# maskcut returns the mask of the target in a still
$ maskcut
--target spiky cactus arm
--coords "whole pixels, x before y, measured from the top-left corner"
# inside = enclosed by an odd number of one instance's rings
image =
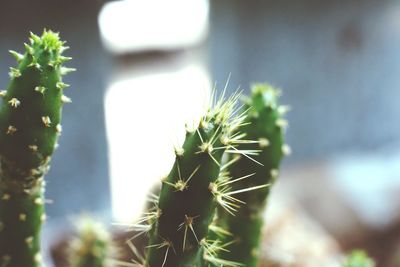
[[[374,261],[370,258],[368,256],[365,251],[359,250],[354,250],[356,251],[352,251],[347,257],[343,266],[344,267],[374,267],[376,266]]]
[[[102,224],[88,217],[82,217],[77,224],[77,234],[71,242],[70,245],[69,255],[70,267],[107,267],[111,266],[109,261],[113,252],[115,252],[112,241],[111,236]]]
[[[242,116],[232,118],[236,100],[238,96],[234,95],[224,103],[221,99],[213,108],[210,108],[200,123],[197,129],[188,131],[182,148],[176,148],[176,159],[172,170],[164,180],[159,198],[157,210],[153,213],[155,221],[152,225],[151,236],[145,267],[173,267],[196,266],[196,262],[203,257],[201,247],[208,247],[208,242],[205,238],[208,232],[208,228],[215,213],[216,202],[215,195],[217,191],[215,187],[215,182],[219,175],[222,155],[227,147],[225,140],[229,139],[233,128],[242,122]]]
[[[45,217],[44,208],[44,182],[43,177],[48,169],[51,156],[55,148],[57,139],[61,131],[60,119],[63,102],[69,102],[68,98],[63,95],[63,88],[67,87],[62,81],[62,75],[71,70],[65,68],[61,65],[70,59],[61,55],[66,48],[55,32],[45,31],[41,37],[31,34],[30,45],[25,44],[25,51],[23,55],[10,51],[17,60],[18,64],[17,68],[11,68],[10,74],[11,80],[6,91],[0,91],[3,98],[3,104],[0,110],[0,259],[0,267],[19,267],[23,266],[36,267],[42,267],[40,249],[40,228]]]
[[[233,235],[233,244],[228,248],[229,252],[221,251],[221,257],[233,261],[242,263],[247,267],[254,267],[258,266],[258,257],[259,245],[261,237],[261,231],[263,224],[263,214],[271,187],[278,175],[278,171],[281,160],[284,154],[288,152],[288,146],[284,144],[284,137],[283,133],[286,122],[282,118],[282,112],[284,108],[278,106],[277,101],[279,92],[268,85],[260,84],[254,86],[251,97],[245,100],[245,106],[250,109],[246,120],[247,124],[243,125],[240,129],[241,132],[246,134],[246,138],[253,140],[258,140],[258,143],[241,144],[239,148],[243,150],[261,150],[258,155],[253,156],[254,162],[245,157],[237,158],[235,163],[230,165],[227,169],[233,179],[244,176],[250,173],[255,174],[247,179],[244,179],[232,184],[232,191],[242,190],[240,188],[256,188],[262,185],[268,184],[268,187],[260,188],[251,192],[245,192],[240,195],[239,199],[244,202],[234,216],[221,209],[218,213],[217,225],[229,231]],[[232,239],[232,237],[226,235],[225,242]]]

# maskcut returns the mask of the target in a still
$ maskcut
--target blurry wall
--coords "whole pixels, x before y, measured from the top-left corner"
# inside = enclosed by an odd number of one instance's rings
[[[103,97],[106,78],[104,74],[108,73],[109,65],[107,55],[103,52],[99,39],[97,25],[97,16],[102,1],[86,0],[67,1],[57,0],[37,0],[33,1],[9,0],[0,2],[0,88],[5,88],[9,80],[8,73],[8,68],[17,64],[7,51],[11,49],[22,52],[23,48],[23,42],[28,42],[29,30],[38,34],[45,28],[60,31],[62,40],[67,40],[71,49],[65,53],[73,58],[67,66],[78,68],[77,72],[68,75],[64,80],[72,85],[64,92],[72,99],[73,103],[66,105],[63,111],[63,132],[59,141],[60,147],[56,152],[52,161],[52,167],[48,175],[47,198],[54,200],[53,204],[47,206],[49,218],[62,217],[65,213],[80,212],[84,210],[94,210],[100,212],[109,208],[108,168],[104,121]]]
[[[210,71],[221,88],[231,72],[231,90],[240,84],[246,90],[250,82],[267,81],[283,89],[282,103],[290,104],[294,109],[288,116],[290,123],[288,138],[294,153],[287,161],[296,162],[303,160],[316,159],[355,150],[370,151],[396,145],[400,142],[400,126],[397,122],[400,106],[397,102],[400,97],[400,77],[397,73],[400,69],[400,3],[396,1],[352,0],[303,0],[295,1],[249,0],[243,1],[215,0],[211,3],[211,23],[208,47]],[[72,49],[66,53],[75,59],[68,64],[79,71],[69,75],[65,80],[73,86],[65,93],[74,101],[64,109],[63,118],[64,131],[60,141],[60,148],[55,154],[48,178],[47,196],[56,202],[48,207],[50,217],[56,217],[67,212],[78,212],[85,209],[101,211],[109,209],[108,163],[104,124],[103,96],[108,74],[112,71],[112,61],[102,49],[98,35],[97,17],[102,1],[84,0],[68,1],[44,0],[30,1],[0,1],[0,85],[3,89],[8,81],[8,67],[16,64],[7,52],[8,48],[21,51],[29,31],[39,33],[45,27],[59,31]]]
[[[400,112],[399,100],[400,96],[400,2],[387,0],[378,1],[372,0],[318,0],[284,1],[250,0],[243,1],[219,0],[210,2],[212,6],[210,47],[211,59],[211,72],[220,85],[224,83],[229,73],[232,73],[231,84],[233,89],[238,84],[247,89],[250,82],[267,81],[283,89],[282,102],[291,105],[293,109],[288,116],[290,123],[288,134],[288,141],[295,153],[286,161],[294,161],[319,158],[356,150],[364,152],[395,145],[400,141],[400,126],[398,119]]]

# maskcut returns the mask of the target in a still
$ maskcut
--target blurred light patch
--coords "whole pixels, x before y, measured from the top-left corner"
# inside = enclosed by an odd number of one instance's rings
[[[208,32],[209,0],[125,0],[123,1],[116,1],[105,4],[100,12],[98,20],[102,39],[106,48],[115,53],[120,53],[135,52],[147,50],[168,50],[191,46],[198,44],[206,38]]]
[[[175,71],[137,76],[130,79],[121,80],[110,85],[106,94],[105,102],[107,134],[109,143],[112,201],[114,219],[120,222],[131,222],[144,208],[144,202],[150,190],[160,185],[160,179],[169,173],[174,161],[174,145],[183,143],[185,135],[185,123],[196,125],[204,112],[210,93],[210,81],[208,73],[202,67],[195,65],[190,65]]]
[[[334,161],[332,165],[335,181],[339,189],[344,192],[343,196],[347,199],[351,206],[363,221],[370,226],[378,228],[384,227],[399,218],[400,200],[400,153],[394,153],[386,152],[386,153],[367,155],[357,155],[347,156]]]

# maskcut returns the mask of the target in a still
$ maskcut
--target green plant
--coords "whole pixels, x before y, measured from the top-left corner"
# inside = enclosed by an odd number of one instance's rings
[[[30,45],[25,44],[25,51],[23,55],[14,51],[10,51],[17,61],[18,67],[9,69],[11,80],[6,91],[0,91],[4,101],[0,111],[0,261],[0,267],[38,267],[42,266],[40,250],[40,229],[45,218],[44,203],[45,205],[44,190],[45,182],[43,177],[49,169],[49,163],[56,145],[57,139],[61,131],[61,109],[63,104],[71,100],[63,95],[63,90],[68,85],[62,82],[62,76],[74,69],[63,68],[63,64],[71,58],[62,56],[63,51],[67,48],[59,38],[58,34],[51,31],[44,31],[41,37],[34,34],[30,35]]]
[[[160,267],[200,266],[204,258],[208,261],[216,263],[224,261],[215,257],[214,251],[219,248],[213,241],[206,239],[210,225],[214,216],[217,204],[227,207],[234,205],[230,200],[234,194],[225,190],[225,185],[217,182],[220,175],[220,170],[226,168],[221,163],[223,153],[251,154],[251,151],[241,151],[235,147],[240,143],[245,142],[236,130],[242,124],[246,113],[237,114],[236,103],[239,95],[235,94],[224,102],[223,95],[220,99],[210,106],[198,125],[193,129],[188,129],[183,146],[175,149],[176,159],[171,172],[163,181],[160,195],[155,208],[146,214],[142,221],[146,221],[148,224],[140,226],[150,233],[150,239],[145,266]]]
[[[289,147],[284,144],[284,129],[287,123],[282,116],[288,109],[283,106],[278,106],[279,91],[266,84],[258,84],[252,87],[252,95],[244,100],[244,108],[249,110],[245,123],[237,130],[256,142],[243,143],[237,148],[244,151],[249,150],[259,150],[259,154],[254,155],[252,159],[241,156],[229,155],[228,159],[233,163],[226,168],[229,179],[241,179],[231,185],[230,191],[242,192],[240,196],[241,207],[234,210],[224,209],[219,209],[214,224],[229,233],[228,235],[220,235],[219,239],[222,244],[229,244],[226,250],[220,250],[219,254],[221,258],[240,263],[247,267],[258,267],[258,254],[262,228],[264,220],[263,215],[271,187],[278,175],[280,162],[284,155],[289,153]],[[246,192],[242,188],[258,188],[253,192]],[[215,237],[215,233],[210,234]],[[249,177],[248,173],[253,174]]]
[[[354,250],[348,255],[343,266],[344,267],[375,267],[375,262],[370,258],[368,256],[366,252],[361,250]]]
[[[102,224],[85,215],[77,221],[76,226],[77,232],[75,237],[71,240],[69,254],[70,267],[106,267],[111,266],[110,263],[111,256],[116,252],[112,244],[112,240],[110,235]]]

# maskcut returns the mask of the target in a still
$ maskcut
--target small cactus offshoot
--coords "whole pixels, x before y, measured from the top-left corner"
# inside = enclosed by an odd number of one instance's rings
[[[225,230],[230,234],[221,236],[222,243],[232,242],[227,248],[218,253],[222,258],[242,264],[247,267],[255,267],[259,265],[258,254],[263,222],[263,215],[271,186],[278,176],[280,162],[284,155],[290,152],[289,147],[284,144],[284,132],[287,122],[283,119],[283,115],[288,109],[283,106],[278,106],[279,91],[266,84],[257,84],[252,89],[252,95],[244,101],[244,108],[249,110],[245,122],[238,130],[250,140],[256,140],[252,142],[242,143],[237,148],[241,150],[259,151],[259,155],[254,155],[252,159],[241,156],[229,155],[228,159],[230,163],[226,170],[232,178],[221,180],[220,183],[228,183],[232,192],[242,192],[239,198],[242,205],[234,211],[219,209],[214,224],[221,229]],[[245,192],[242,188],[258,188],[252,192]],[[234,183],[229,182],[233,179],[238,181]]]
[[[17,61],[17,68],[10,68],[10,76],[11,80],[6,91],[0,92],[3,102],[0,111],[0,261],[0,267],[42,267],[42,261],[40,251],[40,230],[45,217],[44,206],[45,202],[44,193],[44,176],[49,168],[49,163],[61,131],[61,110],[66,98],[63,95],[63,89],[69,86],[62,81],[62,76],[73,70],[62,65],[72,58],[62,56],[63,51],[67,49],[57,33],[45,30],[41,36],[30,33],[30,44],[25,44],[25,51],[22,55],[14,51],[10,51]]]
[[[102,224],[90,218],[85,216],[78,221],[76,225],[77,231],[76,236],[70,241],[69,257],[70,267],[110,267],[111,265],[110,261],[113,253],[116,252],[112,244],[112,240],[110,234]]]
[[[366,252],[361,250],[354,250],[348,255],[343,266],[344,267],[374,267],[376,266],[374,261],[370,258],[368,256]]]

